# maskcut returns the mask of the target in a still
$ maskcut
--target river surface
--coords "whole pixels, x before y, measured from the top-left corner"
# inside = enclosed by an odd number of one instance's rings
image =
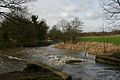
[[[87,54],[84,54],[84,52],[68,50],[60,49],[53,48],[53,46],[49,46],[45,47],[41,47],[27,48],[16,49],[0,50],[0,74],[13,71],[18,71],[23,70],[26,66],[26,61],[31,61],[42,62],[49,65],[50,66],[62,71],[71,75],[73,80],[120,80],[120,68],[115,66],[113,66],[97,63],[95,61],[95,56]],[[65,63],[65,59],[66,59],[69,58],[82,59],[83,61],[84,62],[80,62],[68,64]]]

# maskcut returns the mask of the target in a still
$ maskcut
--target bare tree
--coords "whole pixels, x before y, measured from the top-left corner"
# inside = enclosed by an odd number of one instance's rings
[[[82,32],[82,29],[84,22],[83,22],[78,18],[80,17],[75,17],[72,21],[62,20],[58,22],[57,27],[60,27],[62,29],[63,37],[64,41],[67,42],[72,42],[72,43],[76,42],[79,34],[80,33]]]
[[[2,17],[7,18],[9,18],[7,19],[11,18],[10,14],[7,14],[12,12],[13,13],[16,11],[23,11],[23,13],[26,7],[21,4],[23,4],[30,1],[31,0],[0,0],[0,18],[4,18]]]
[[[110,15],[110,18],[115,17],[117,18],[118,16],[115,16],[120,14],[120,0],[100,0],[100,4],[103,9]],[[120,18],[118,18],[118,19],[119,19]]]
[[[120,21],[120,0],[100,0],[100,5],[103,9],[106,15],[106,20],[110,21],[109,22],[109,26],[110,24],[113,28],[114,29],[119,29],[120,23],[119,25]]]
[[[59,28],[60,28],[63,33],[66,32],[67,28],[70,23],[65,19],[63,19],[59,21],[56,26]]]

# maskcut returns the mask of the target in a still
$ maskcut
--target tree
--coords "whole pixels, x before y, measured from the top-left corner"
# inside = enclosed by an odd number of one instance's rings
[[[45,20],[37,21],[38,17],[39,16],[34,15],[33,14],[31,18],[28,17],[31,15],[28,16],[27,8],[22,5],[22,4],[27,2],[30,1],[34,1],[32,0],[1,0],[0,3],[0,9],[3,8],[8,10],[9,11],[5,12],[0,11],[0,14],[1,18],[4,17],[4,19],[2,19],[0,27],[0,34],[1,34],[0,36],[1,40],[0,38],[1,43],[5,43],[6,47],[16,46],[20,47],[21,46],[34,46],[39,45],[39,41],[42,41],[46,39],[47,30],[48,28],[46,23]],[[32,22],[31,20],[32,17]],[[0,45],[1,47],[1,44]]]
[[[58,22],[56,26],[59,28],[61,28],[61,30],[64,34],[65,31],[66,33],[67,27],[69,24],[69,22],[67,20],[63,19],[62,20]]]
[[[119,21],[120,23],[120,0],[100,0],[100,4],[104,11],[106,15],[106,19],[111,22],[108,24],[113,25],[111,26],[115,28],[120,26]]]
[[[21,14],[22,15],[20,15],[16,13],[17,17],[17,18],[21,19],[20,20],[28,22],[29,23],[24,23],[13,19],[12,21],[14,21],[14,23],[12,22],[8,19],[4,19],[2,22],[2,26],[1,31],[2,29],[2,34],[3,38],[2,36],[3,41],[8,47],[15,46],[26,46],[35,44],[36,36],[34,29],[34,27],[32,23],[30,23],[30,20],[26,18],[25,17],[25,16]],[[16,17],[15,15],[12,16]]]
[[[58,28],[57,27],[55,24],[49,32],[49,36],[52,40],[56,41],[60,41],[61,39],[62,33],[60,29]]]
[[[16,14],[14,13],[16,15],[13,15],[11,16],[16,18],[17,16],[17,18],[22,21],[19,21],[14,19],[11,21],[14,21],[14,23],[9,20],[10,19],[5,19],[1,22],[2,26],[0,30],[2,31],[2,34],[3,38],[2,36],[3,41],[8,47],[13,46],[32,46],[39,45],[39,42],[41,42],[45,40],[47,36],[47,32],[48,28],[47,23],[46,24],[45,20],[42,20],[38,22],[37,21],[34,23],[30,21],[30,18],[27,18],[26,15],[25,15],[21,13],[21,14],[17,12]]]
[[[32,21],[34,24],[38,24],[37,23],[38,16],[34,15],[32,15],[31,19],[32,17]]]
[[[111,14],[111,17],[117,14],[120,14],[120,0],[100,0],[100,4],[101,6],[106,12]]]
[[[100,0],[100,4],[103,9],[108,13],[111,14],[111,18],[112,17],[116,15],[120,14],[120,0]]]
[[[21,4],[23,4],[32,0],[0,0],[0,10],[1,10],[0,13],[0,18],[5,17],[3,18],[11,19],[11,16],[7,13],[14,13],[14,11],[20,11],[24,12],[24,11],[26,7]],[[4,9],[4,11],[2,10],[1,9]],[[16,18],[16,20],[17,20],[17,19]]]
[[[110,27],[108,28],[111,28],[113,36],[113,38],[111,39],[114,39],[114,32],[112,31],[116,30],[119,30],[120,28],[120,0],[100,0],[100,4],[103,9],[104,10],[106,15],[107,15],[106,19],[109,23],[109,25]],[[104,44],[104,52],[106,52],[106,47],[105,46],[107,45]],[[111,40],[113,41],[115,40],[113,40]],[[104,36],[103,37],[104,39]]]
[[[76,42],[78,34],[79,33],[81,33],[83,31],[81,30],[84,23],[81,21],[80,20],[78,17],[75,17],[74,20],[71,21],[70,26],[68,31],[71,36],[70,40],[72,41],[70,42]]]
[[[59,24],[58,22],[58,26],[62,28],[63,35],[63,39],[66,43],[66,40],[68,42],[72,42],[73,43],[77,41],[78,34],[82,31],[81,29],[84,23],[77,17],[76,17],[71,21],[69,22],[65,20],[61,20]]]
[[[46,40],[47,36],[48,26],[45,20],[44,19],[42,20],[38,23],[36,27],[37,37],[38,41],[42,41]]]

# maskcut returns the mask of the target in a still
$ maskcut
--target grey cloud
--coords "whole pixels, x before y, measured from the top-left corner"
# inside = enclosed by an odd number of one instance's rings
[[[45,18],[50,25],[53,25],[57,23],[60,19],[65,18],[70,19],[74,17],[79,17],[83,19],[90,20],[95,20],[99,19],[103,17],[103,15],[98,9],[99,7],[98,0],[38,0],[35,2],[30,4],[29,7],[30,8],[32,13],[38,14],[38,15],[42,17],[40,18]],[[87,22],[86,25],[87,25],[91,24]]]
[[[90,21],[90,19],[93,20],[100,19],[104,18],[104,14],[102,12],[96,11],[95,12],[91,12],[86,14],[85,19],[89,19]]]

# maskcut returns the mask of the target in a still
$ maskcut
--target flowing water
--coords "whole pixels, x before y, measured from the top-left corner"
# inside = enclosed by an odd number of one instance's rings
[[[71,75],[73,80],[120,80],[120,68],[115,66],[113,66],[97,63],[95,61],[95,56],[87,54],[84,54],[84,52],[74,51],[70,50],[58,49],[51,47],[53,46],[50,46],[46,47],[42,47],[26,48],[20,49],[4,50],[0,51],[0,73],[2,73],[14,71],[18,71],[23,69],[27,66],[26,65],[25,61],[31,61],[42,62],[49,65],[50,66],[67,73]],[[79,59],[83,60],[83,62],[79,62],[68,64],[67,64],[64,62],[68,59],[73,59],[71,58],[75,59]]]

